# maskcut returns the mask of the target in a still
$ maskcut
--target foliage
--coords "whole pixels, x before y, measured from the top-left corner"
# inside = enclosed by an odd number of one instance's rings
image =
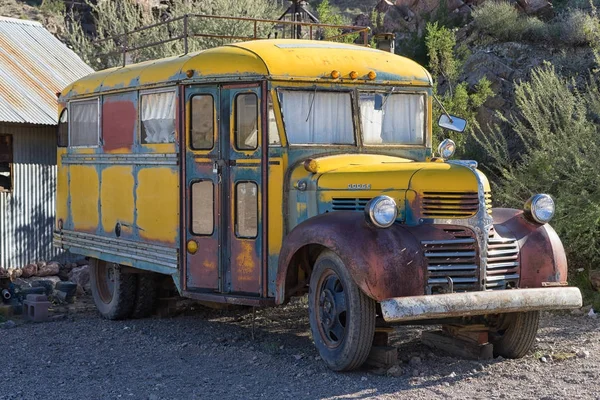
[[[552,224],[563,241],[568,253],[571,266],[589,268],[597,264],[600,258],[600,165],[596,159],[600,149],[600,130],[598,125],[600,114],[600,86],[593,78],[586,87],[580,90],[570,81],[558,76],[553,66],[547,64],[533,70],[531,80],[517,84],[515,91],[515,97],[518,114],[504,121],[511,124],[518,137],[523,152],[518,158],[509,153],[506,139],[497,128],[477,138],[490,157],[490,164],[485,166],[495,177],[494,181],[496,201],[503,205],[521,208],[524,200],[536,193],[548,193],[555,199],[556,211]]]
[[[502,1],[487,1],[480,7],[474,10],[472,14],[475,28],[499,41],[524,41],[542,42],[555,45],[578,46],[586,45],[594,41],[600,20],[596,17],[594,4],[590,3],[589,12],[582,9],[566,9],[551,21],[547,22],[542,21],[536,17],[528,16],[519,12],[510,2]]]
[[[65,4],[63,0],[43,0],[42,4],[40,6],[40,10],[48,13],[62,15],[65,11]]]
[[[472,132],[477,125],[476,118],[476,111],[493,94],[490,81],[483,77],[470,93],[466,82],[457,82],[465,59],[469,54],[465,49],[460,47],[456,50],[456,40],[454,32],[446,27],[440,26],[436,23],[427,23],[425,40],[429,59],[429,68],[434,78],[434,93],[439,99],[448,113],[467,119],[468,123],[468,132]],[[438,106],[433,109],[434,133],[434,148],[437,147],[437,143],[445,137],[444,131],[435,124],[444,111]],[[448,134],[457,144],[459,155],[465,152],[466,134],[452,133]],[[443,94],[439,94],[440,77],[444,78],[444,84],[447,88]]]
[[[271,0],[171,0],[168,14],[151,12],[130,0],[117,1],[109,0],[96,3],[89,0],[85,0],[92,10],[96,29],[96,46],[85,32],[80,22],[72,13],[66,16],[67,26],[66,41],[87,63],[97,69],[118,65],[122,59],[119,49],[125,44],[137,47],[179,36],[184,32],[183,20],[178,21],[121,37],[116,40],[104,40],[142,27],[158,23],[167,18],[174,18],[187,14],[222,15],[255,18],[275,18],[277,8]],[[202,18],[189,18],[189,32],[229,36],[252,37],[254,33],[254,26],[252,22]],[[128,53],[131,62],[153,59],[182,54],[184,50],[183,40],[175,40],[170,42]],[[217,46],[233,40],[231,39],[203,38],[189,38],[189,52]],[[262,37],[268,35],[274,27],[263,24],[258,24],[258,35]]]
[[[351,23],[342,16],[338,9],[335,8],[330,4],[329,0],[324,0],[318,5],[317,10],[318,16],[320,23],[330,25],[351,25]],[[342,35],[344,33],[341,29],[328,27],[330,28],[323,28],[323,36],[325,39],[332,38]],[[359,36],[359,34],[350,34],[341,37],[336,40],[337,41],[345,43],[354,43]]]

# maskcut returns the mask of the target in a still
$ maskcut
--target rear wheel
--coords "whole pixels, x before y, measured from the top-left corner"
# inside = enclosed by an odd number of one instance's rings
[[[136,294],[136,278],[134,274],[126,273],[122,272],[119,264],[111,263],[101,260],[93,260],[90,264],[90,279],[92,295],[95,305],[102,316],[107,319],[116,320],[128,318],[133,311]]]
[[[315,344],[322,358],[331,370],[344,371],[355,369],[361,366],[367,358],[371,348],[374,336],[376,312],[376,302],[365,295],[353,281],[342,260],[333,251],[325,251],[318,258],[315,264],[310,281],[309,300],[309,314],[312,334]]]
[[[137,285],[134,306],[131,315],[132,318],[144,318],[150,316],[155,310],[157,302],[158,284],[157,274],[153,273],[139,273],[137,276]]]
[[[526,355],[533,346],[538,329],[540,315],[539,311],[533,311],[529,312],[525,312],[505,314],[499,316],[497,322],[490,328],[490,341],[494,347],[494,355],[509,358],[520,358]]]

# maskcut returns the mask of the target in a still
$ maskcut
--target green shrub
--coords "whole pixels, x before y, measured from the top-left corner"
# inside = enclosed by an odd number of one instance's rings
[[[480,31],[484,32],[501,41],[519,41],[527,30],[527,20],[522,17],[517,9],[510,3],[506,1],[486,1],[482,6],[475,9],[472,13],[475,27]]]
[[[593,33],[596,31],[596,27],[598,23],[594,17],[585,11],[576,9],[566,13],[561,14],[554,22],[558,36],[554,39],[558,42],[569,45],[585,45],[589,43],[593,40]]]
[[[581,267],[587,270],[600,262],[600,164],[596,161],[600,150],[600,130],[597,125],[600,112],[600,89],[594,80],[582,90],[578,90],[572,82],[558,76],[550,64],[533,70],[530,82],[518,83],[514,92],[518,114],[504,121],[511,124],[521,143],[522,153],[517,157],[512,156],[508,150],[506,139],[498,129],[478,134],[476,138],[490,156],[490,164],[482,166],[489,171],[495,191],[495,200],[499,205],[520,208],[528,197],[536,193],[549,193],[556,201],[556,215],[551,223],[564,243],[571,267]]]

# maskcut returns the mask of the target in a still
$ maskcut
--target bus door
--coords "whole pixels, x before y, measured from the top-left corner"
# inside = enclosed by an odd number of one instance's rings
[[[186,161],[187,218],[186,241],[186,290],[193,290],[250,295],[259,295],[261,291],[262,268],[261,255],[262,240],[261,209],[261,155],[260,86],[226,85],[219,88],[190,87],[186,89],[186,101],[188,113],[188,139]]]

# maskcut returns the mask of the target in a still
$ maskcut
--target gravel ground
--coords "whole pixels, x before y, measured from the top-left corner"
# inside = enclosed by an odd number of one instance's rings
[[[335,373],[328,370],[320,360],[311,342],[304,301],[273,309],[257,310],[255,336],[252,340],[252,312],[247,310],[217,311],[195,306],[178,316],[125,321],[105,321],[91,309],[88,298],[76,312],[71,312],[64,319],[43,323],[21,323],[11,329],[0,330],[0,353],[4,362],[0,377],[0,399],[116,399],[210,399],[289,398],[299,399],[432,398],[533,398],[544,399],[567,398],[600,399],[600,318],[569,314],[544,314],[536,346],[532,353],[520,360],[469,361],[432,352],[419,343],[420,328],[399,328],[392,335],[392,344],[398,346],[401,363],[390,371],[366,369],[350,373]]]

